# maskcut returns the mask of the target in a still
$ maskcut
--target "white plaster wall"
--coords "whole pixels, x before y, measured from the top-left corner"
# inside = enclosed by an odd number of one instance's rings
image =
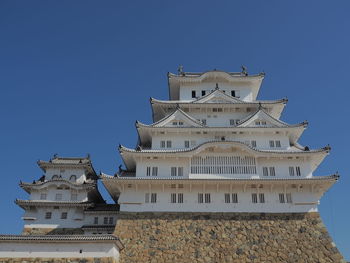
[[[77,200],[73,200],[76,201],[83,202],[88,201],[88,199],[87,194],[85,190],[63,189],[57,189],[57,186],[61,186],[63,188],[70,188],[69,184],[62,183],[58,185],[51,185],[45,189],[32,190],[31,194],[30,195],[29,200],[40,200],[41,196],[41,193],[46,193],[47,197],[46,200],[51,201],[72,201],[71,197],[72,193],[76,193],[77,195]],[[56,194],[62,194],[62,200],[56,200]]]
[[[180,100],[192,100],[192,90],[195,90],[196,92],[197,97],[202,97],[201,94],[202,90],[206,90],[206,94],[210,93],[213,89],[215,91],[216,83],[218,83],[219,87],[219,89],[224,91],[229,95],[231,95],[231,90],[235,90],[237,95],[237,91],[238,92],[240,99],[246,101],[252,101],[252,88],[248,86],[244,86],[243,84],[238,84],[218,82],[205,82],[207,83],[198,83],[191,85],[181,85],[180,88],[180,94],[179,96]]]
[[[49,168],[46,170],[45,177],[46,175],[46,180],[51,180],[52,178],[52,176],[56,175],[60,176],[64,179],[69,180],[70,176],[72,175],[76,175],[77,179],[77,182],[82,183],[86,180],[85,172],[84,169],[75,169],[69,168],[71,169],[62,168],[64,169],[54,168]]]
[[[171,178],[171,167],[183,167],[183,178],[207,179],[232,178],[241,178],[245,179],[254,178],[266,178],[263,174],[263,167],[275,167],[275,176],[268,176],[268,178],[308,178],[312,177],[312,173],[313,171],[308,160],[304,158],[294,159],[285,159],[260,157],[256,159],[257,174],[190,174],[190,158],[186,157],[173,158],[164,158],[160,157],[157,159],[148,159],[144,158],[137,162],[136,171],[136,177],[146,178],[144,177]],[[301,171],[301,176],[289,176],[289,170],[290,165],[294,167],[299,166]],[[146,171],[147,167],[158,167],[158,176],[146,176]],[[226,156],[228,155],[214,153],[216,154],[208,154],[208,156]],[[240,156],[250,156],[246,154]]]
[[[36,228],[77,228],[87,223],[84,217],[83,211],[84,210],[70,207],[66,208],[62,207],[58,209],[54,209],[53,207],[38,207],[33,210],[27,210],[24,215],[24,217],[33,217],[37,219],[33,220],[25,220],[25,227]],[[46,212],[52,212],[52,216],[51,219],[45,219]],[[61,219],[62,212],[67,212],[67,219]]]
[[[250,144],[252,140],[256,140],[257,148],[266,150],[264,149],[286,150],[290,148],[289,138],[287,136],[279,134],[263,134],[259,133],[255,134],[229,134],[222,132],[217,132],[214,134],[196,134],[194,129],[194,134],[178,134],[174,133],[160,134],[154,135],[152,138],[152,149],[184,149],[185,147],[184,143],[186,140],[191,141],[195,141],[197,145],[210,141],[215,140],[220,140],[223,135],[226,140],[238,141]],[[281,144],[281,148],[271,148],[269,144],[269,140],[277,141],[275,140],[280,140]],[[172,148],[160,148],[160,142],[163,141],[168,141],[168,140],[172,141]]]
[[[116,244],[110,242],[82,243],[38,243],[33,241],[32,243],[24,242],[20,243],[19,241],[15,243],[11,242],[6,243],[2,242],[0,244],[0,257],[19,258],[41,258],[80,258],[89,257],[93,258],[104,257],[113,257],[119,260],[119,250]],[[80,249],[82,251],[80,254]]]
[[[317,202],[317,198],[316,194],[311,193],[309,188],[302,189],[298,193],[296,189],[287,188],[286,193],[292,193],[293,204],[283,203],[279,203],[278,193],[284,193],[283,186],[275,186],[272,191],[268,188],[264,189],[253,189],[248,187],[244,193],[243,186],[234,185],[232,192],[230,192],[230,186],[219,185],[219,192],[215,186],[192,185],[191,193],[186,185],[184,189],[171,189],[167,185],[163,191],[162,186],[153,186],[150,191],[146,185],[144,189],[140,184],[137,191],[134,189],[128,189],[121,194],[119,201],[121,207],[121,211],[139,212],[144,211],[191,212],[264,212],[268,213],[297,212],[306,212],[317,211],[317,204],[309,204],[313,202]],[[180,193],[184,192],[184,203],[180,204],[174,204],[170,202],[170,193]],[[228,203],[227,205],[224,201],[224,194],[227,193],[238,193],[238,204]],[[265,203],[254,204],[251,200],[251,193],[265,193]],[[198,203],[198,193],[211,193],[211,204],[202,204]],[[145,203],[145,193],[157,193],[157,203]],[[305,203],[305,205],[297,204],[298,203]]]

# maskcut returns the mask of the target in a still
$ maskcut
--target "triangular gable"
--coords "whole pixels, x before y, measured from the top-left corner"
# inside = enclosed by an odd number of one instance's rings
[[[184,112],[180,109],[177,109],[176,111],[164,118],[157,122],[151,125],[154,127],[202,127],[203,125],[197,120],[193,118]]]
[[[274,118],[263,110],[261,109],[260,109],[252,115],[247,118],[242,120],[238,123],[237,127],[290,127],[290,125],[282,121],[278,120]]]
[[[194,103],[242,103],[242,101],[237,98],[231,96],[218,89],[217,89],[193,102]]]

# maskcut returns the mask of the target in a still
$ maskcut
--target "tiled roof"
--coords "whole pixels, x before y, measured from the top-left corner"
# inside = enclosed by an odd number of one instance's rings
[[[26,200],[16,199],[15,202],[18,205],[22,207],[29,206],[74,206],[74,207],[78,206],[82,206],[84,207],[93,205],[93,203],[92,202],[88,202],[70,201],[60,201],[34,200]]]
[[[101,212],[106,211],[111,212],[113,211],[118,212],[119,210],[119,205],[117,204],[96,204],[92,206],[87,208],[85,211],[86,212]]]
[[[154,149],[153,151],[152,149],[138,150],[132,149],[122,146],[119,147],[120,152],[143,153],[171,153],[190,152],[195,150],[206,144],[214,143],[218,144],[219,143],[232,143],[237,144],[256,152],[266,153],[287,154],[293,154],[306,153],[304,154],[310,153],[327,152],[331,149],[330,148],[329,146],[324,147],[324,148],[306,151],[298,150],[294,150],[290,151],[286,150],[260,150],[249,145],[245,143],[239,141],[223,140],[225,141],[217,140],[211,140],[190,148],[186,148],[167,150]]]
[[[35,242],[33,243],[40,242],[46,242],[50,243],[55,242],[90,242],[113,241],[118,245],[119,249],[123,249],[123,245],[117,236],[110,234],[106,234],[102,235],[0,235],[0,243],[7,242]]]
[[[84,225],[80,228],[87,230],[85,229],[114,229],[115,227],[115,225]]]
[[[296,181],[307,181],[338,180],[340,176],[337,174],[326,176],[314,176],[310,178],[297,178],[296,176],[292,178],[281,178],[277,177],[273,178],[224,178],[221,177],[217,178],[190,178],[168,177],[164,178],[158,177],[117,177],[105,175],[102,175],[102,179],[112,180],[127,181],[175,181],[189,182],[194,181],[214,181],[218,182],[219,181],[251,181],[260,182],[287,181],[291,182]]]

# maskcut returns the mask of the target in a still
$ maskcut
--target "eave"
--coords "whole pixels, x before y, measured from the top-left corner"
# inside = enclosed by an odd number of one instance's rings
[[[25,200],[16,199],[15,202],[15,203],[23,209],[24,209],[30,206],[43,207],[50,207],[54,206],[65,207],[88,207],[93,205],[93,203],[91,202],[85,202],[65,201],[49,201]]]
[[[315,169],[330,151],[330,147],[329,146],[319,149],[304,151],[294,148],[291,150],[261,150],[254,148],[249,145],[239,141],[230,141],[212,140],[198,145],[192,148],[167,150],[157,150],[149,149],[141,150],[143,149],[138,150],[127,148],[123,146],[119,146],[119,151],[124,162],[128,170],[133,171],[136,167],[136,162],[135,158],[138,156],[154,156],[179,157],[179,156],[188,158],[199,153],[206,148],[219,146],[225,144],[242,149],[244,151],[246,151],[256,157],[262,157],[303,156],[310,156],[315,158],[315,167],[312,167]]]

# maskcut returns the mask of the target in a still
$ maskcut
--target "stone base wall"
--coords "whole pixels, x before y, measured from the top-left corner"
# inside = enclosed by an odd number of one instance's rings
[[[80,228],[24,228],[22,232],[22,235],[75,235],[73,234],[78,235],[84,234],[84,231]]]
[[[0,258],[0,263],[118,263],[115,259],[111,258]]]
[[[143,262],[211,262],[227,262],[242,263],[247,262],[280,263],[310,263],[345,262],[329,235],[318,213],[276,214],[228,213],[133,213],[121,212],[118,218],[115,233],[121,240],[125,247],[120,253],[120,263]]]

